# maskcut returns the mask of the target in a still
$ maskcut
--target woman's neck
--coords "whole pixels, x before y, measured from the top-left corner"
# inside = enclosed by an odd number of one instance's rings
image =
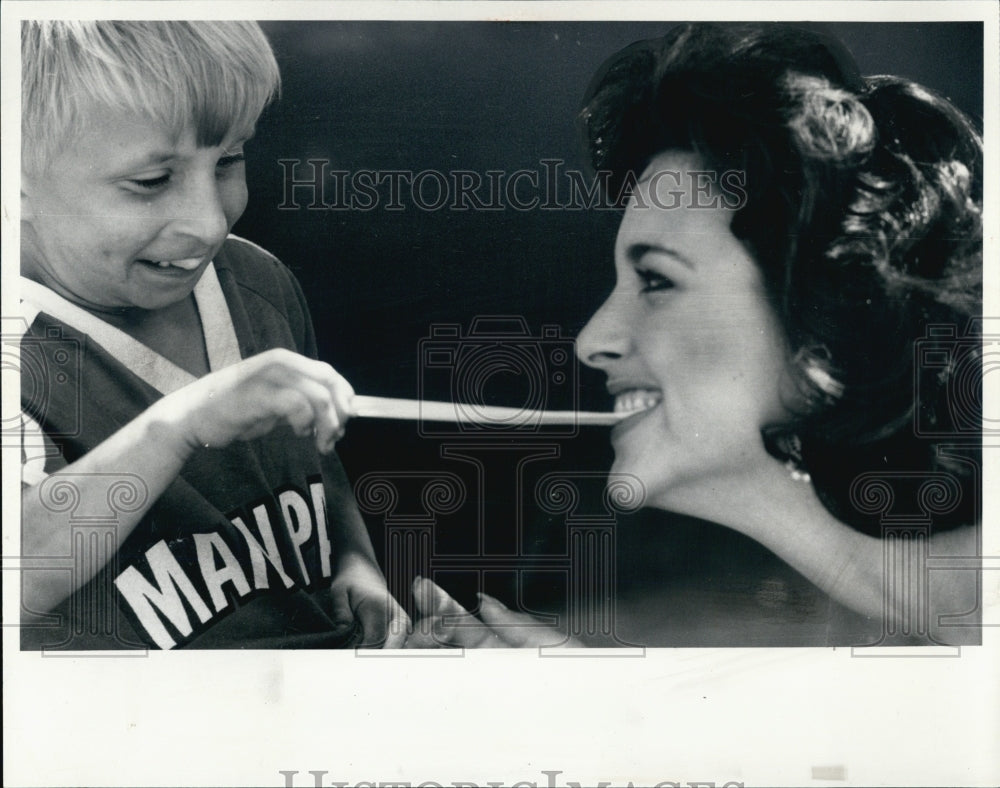
[[[833,516],[822,504],[811,484],[794,480],[779,462],[764,464],[737,480],[729,480],[724,497],[716,485],[706,485],[697,499],[689,491],[684,506],[663,507],[716,522],[745,534],[765,546],[838,603],[876,620],[884,618],[891,631],[901,631],[901,623],[923,621],[929,628],[939,615],[965,613],[976,605],[978,580],[973,572],[936,572],[934,586],[929,585],[928,555],[976,556],[975,528],[968,527],[934,537],[916,546],[909,540],[878,538],[864,534]],[[972,630],[954,630],[944,637],[950,642],[960,642]],[[901,577],[922,578],[924,583],[905,587],[897,581]],[[887,571],[888,565],[896,568],[891,576]]]

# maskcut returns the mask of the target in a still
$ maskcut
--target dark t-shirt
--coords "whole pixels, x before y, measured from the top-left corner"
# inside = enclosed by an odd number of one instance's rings
[[[311,439],[299,437],[282,425],[263,438],[197,451],[96,577],[51,613],[22,612],[21,647],[78,650],[189,646],[204,648],[279,648],[338,647],[351,643],[353,623],[332,620],[322,596],[336,571],[335,530],[342,517],[356,516],[343,470],[335,456],[320,457]],[[22,370],[31,365],[42,374],[22,374],[23,482],[42,484],[42,502],[66,512],[73,535],[72,556],[33,559],[34,571],[62,571],[69,584],[73,567],[90,560],[106,561],[118,513],[141,504],[145,494],[142,479],[126,472],[108,480],[106,502],[86,502],[73,498],[72,477],[48,476],[83,455],[130,421],[165,393],[154,370],[162,358],[135,342],[125,362],[73,323],[72,311],[62,314],[58,296],[40,306],[25,298],[26,331],[22,339]],[[214,333],[233,336],[242,359],[273,348],[287,348],[315,358],[315,339],[304,297],[294,277],[279,261],[249,242],[231,236],[195,289],[211,362]]]

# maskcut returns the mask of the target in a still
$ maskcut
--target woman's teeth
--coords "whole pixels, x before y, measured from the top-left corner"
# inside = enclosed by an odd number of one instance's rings
[[[648,410],[658,405],[662,398],[661,392],[645,390],[631,390],[617,395],[614,404],[614,412],[621,413],[638,412]]]

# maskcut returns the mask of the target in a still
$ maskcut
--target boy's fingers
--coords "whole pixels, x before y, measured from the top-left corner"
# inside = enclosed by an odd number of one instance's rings
[[[342,417],[335,404],[329,389],[312,378],[298,375],[285,382],[286,386],[295,390],[307,400],[311,409],[311,422],[308,428],[315,436],[317,448],[322,454],[331,450],[334,444],[343,434],[346,417]]]
[[[303,436],[310,434],[312,430],[315,417],[311,403],[301,392],[295,389],[284,389],[271,394],[269,406],[272,413],[285,420],[298,435]]]
[[[331,389],[334,403],[338,411],[338,414],[342,424],[355,415],[355,410],[353,400],[355,396],[354,390],[350,383],[342,376],[330,367],[333,377],[329,387]]]
[[[348,421],[354,414],[353,398],[355,393],[349,382],[333,369],[329,364],[303,358],[301,364],[300,386],[308,393],[317,413],[317,445],[321,452],[330,451],[334,442],[342,437]]]
[[[330,365],[286,349],[274,349],[248,359],[244,363],[251,375],[261,374],[270,386],[279,388],[293,388],[301,391],[309,400],[313,407],[314,422],[309,429],[315,429],[317,447],[319,451],[325,453],[332,450],[334,442],[342,436],[347,422],[354,414],[354,391],[349,382]]]
[[[412,630],[412,622],[404,610],[395,601],[390,599],[390,616],[383,648],[388,649],[396,649],[403,648]]]
[[[363,634],[362,647],[385,648],[390,634],[390,627],[389,612],[384,600],[375,596],[368,596],[361,600],[354,610],[354,614],[361,625]]]
[[[373,593],[362,599],[354,610],[354,614],[360,622],[364,637],[362,645],[377,648],[402,648],[412,628],[410,618],[389,592]]]

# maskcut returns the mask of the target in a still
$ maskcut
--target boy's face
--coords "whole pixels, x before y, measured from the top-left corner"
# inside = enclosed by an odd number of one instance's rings
[[[66,141],[42,173],[22,174],[22,272],[82,306],[96,310],[125,307],[156,310],[186,298],[246,207],[247,195],[241,140],[228,140],[216,148],[197,147],[193,129],[189,126],[177,139],[157,123],[138,116],[94,112],[83,133]]]

